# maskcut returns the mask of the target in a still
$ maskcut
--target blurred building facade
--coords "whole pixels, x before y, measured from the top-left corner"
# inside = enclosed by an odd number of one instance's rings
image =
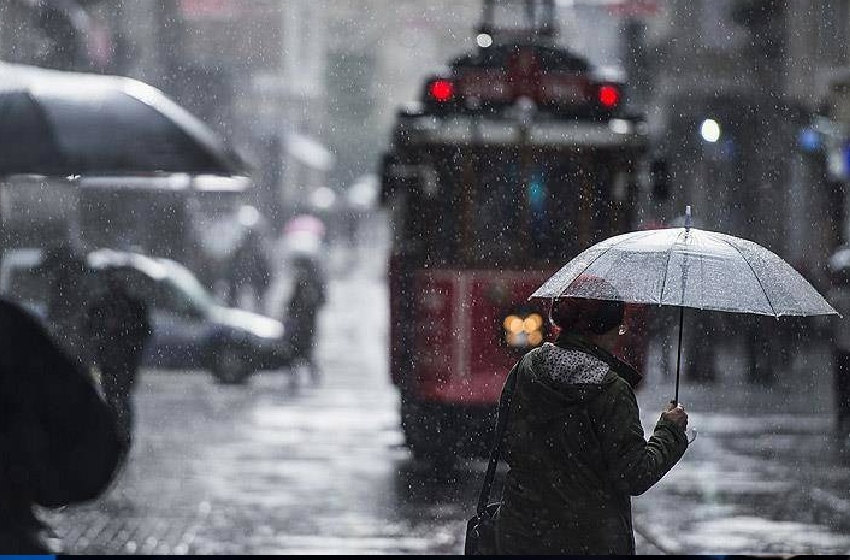
[[[693,205],[705,228],[727,231],[763,243],[802,269],[814,281],[822,280],[825,260],[842,236],[839,226],[824,219],[835,203],[821,165],[801,151],[798,139],[829,89],[831,79],[847,62],[847,36],[850,17],[848,1],[758,0],[670,0],[646,18],[632,18],[631,25],[640,32],[624,44],[624,58],[633,73],[646,77],[637,84],[650,109],[650,123],[658,138],[659,154],[669,163],[672,187],[668,201],[648,203],[653,218],[668,222],[680,215],[686,203]]]
[[[65,70],[90,71],[134,77],[158,87],[209,124],[246,155],[254,170],[256,204],[274,219],[287,206],[300,203],[309,190],[326,184],[335,159],[320,141],[320,132],[326,125],[324,77],[326,14],[324,3],[305,0],[251,0],[153,0],[142,2],[123,0],[9,0],[0,6],[0,60]]]
[[[0,60],[133,76],[161,88],[222,133],[254,162],[257,205],[274,216],[311,204],[311,194],[323,186],[339,192],[373,170],[398,107],[417,98],[424,76],[443,67],[453,56],[472,48],[481,2],[394,0],[154,0],[8,0],[0,6]],[[705,225],[751,237],[793,260],[813,259],[817,269],[826,252],[848,236],[843,229],[797,227],[835,207],[834,187],[844,183],[822,178],[829,165],[799,151],[797,138],[847,65],[850,0],[687,0],[602,2],[577,0],[560,4],[561,42],[600,64],[617,64],[628,70],[632,98],[645,105],[660,153],[669,163],[672,187],[668,201],[643,200],[647,220],[671,221],[690,203]],[[709,142],[699,132],[708,119],[718,124],[720,136]]]
[[[324,186],[340,192],[373,171],[398,105],[416,98],[424,75],[439,68],[454,55],[473,46],[473,31],[480,7],[478,1],[459,3],[443,0],[426,4],[412,0],[146,0],[9,0],[0,5],[0,60],[68,70],[90,71],[131,76],[158,87],[219,131],[254,163],[257,205],[273,216],[288,214],[312,205],[311,195]]]

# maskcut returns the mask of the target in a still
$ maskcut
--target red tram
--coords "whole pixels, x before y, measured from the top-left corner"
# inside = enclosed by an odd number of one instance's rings
[[[649,151],[641,117],[625,111],[623,82],[601,74],[587,60],[556,45],[554,1],[485,1],[477,51],[454,59],[447,73],[427,78],[419,107],[398,113],[391,149],[382,159],[382,200],[392,215],[393,243],[389,269],[391,326],[391,375],[400,390],[402,425],[408,446],[418,458],[444,459],[488,445],[489,429],[505,376],[519,356],[550,337],[546,310],[528,302],[526,297],[558,268],[588,245],[634,227],[639,167]]]

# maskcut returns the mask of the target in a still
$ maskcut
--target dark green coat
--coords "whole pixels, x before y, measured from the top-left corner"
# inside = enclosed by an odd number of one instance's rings
[[[659,420],[648,443],[644,438],[635,396],[628,382],[597,356],[574,348],[547,344],[528,353],[517,365],[518,378],[505,437],[503,455],[511,469],[506,478],[499,521],[499,543],[501,552],[508,554],[634,554],[630,496],[642,494],[663,477],[682,456],[688,444],[684,431],[671,421]]]

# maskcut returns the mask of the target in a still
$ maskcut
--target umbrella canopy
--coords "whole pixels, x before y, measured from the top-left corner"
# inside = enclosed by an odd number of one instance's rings
[[[635,232],[610,238],[587,249],[572,260],[532,294],[531,298],[576,297],[594,299],[612,299],[611,294],[593,293],[595,284],[574,282],[580,275],[585,274],[604,278],[617,290],[616,298],[623,301],[775,316],[804,316],[838,314],[819,293],[795,270],[777,255],[753,242],[721,233],[689,228],[677,228]]]
[[[0,63],[0,157],[0,175],[23,174],[65,175],[170,172],[223,175],[245,174],[245,166],[236,153],[207,126],[153,87],[128,78],[51,70]]]
[[[720,233],[690,228],[680,228],[640,231],[610,238],[589,248],[572,260],[532,294],[529,299],[571,297],[676,306],[680,307],[678,355],[674,404],[678,402],[684,311],[684,307],[775,316],[806,316],[838,314],[800,274],[774,253],[753,242]],[[603,278],[615,291],[600,288],[604,283],[575,281],[584,275]],[[685,224],[690,223],[690,207],[687,207]]]

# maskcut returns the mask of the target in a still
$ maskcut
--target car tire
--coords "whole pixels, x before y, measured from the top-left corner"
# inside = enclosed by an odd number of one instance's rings
[[[214,357],[211,366],[212,374],[219,383],[227,385],[233,385],[244,384],[253,372],[251,365],[245,355],[246,350],[234,345],[225,345],[215,351]]]

